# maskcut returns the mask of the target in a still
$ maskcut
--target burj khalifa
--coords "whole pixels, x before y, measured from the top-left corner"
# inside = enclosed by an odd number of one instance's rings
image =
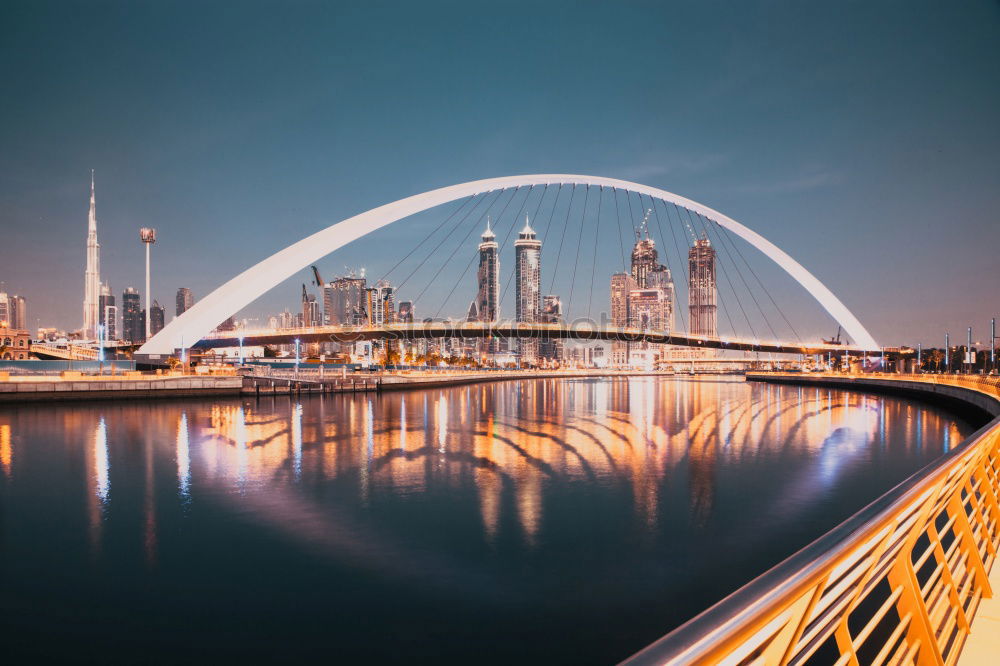
[[[94,185],[94,174],[92,169],[91,195],[88,222],[87,249],[87,257],[85,273],[85,289],[83,305],[83,326],[82,333],[85,338],[98,338],[97,329],[99,322],[100,269],[99,244],[97,240],[97,232],[96,209]]]

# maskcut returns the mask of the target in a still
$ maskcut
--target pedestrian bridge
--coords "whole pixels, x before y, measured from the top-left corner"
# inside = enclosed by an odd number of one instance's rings
[[[937,402],[958,401],[989,414],[994,419],[967,440],[866,507],[852,518],[689,622],[627,660],[627,664],[835,664],[839,666],[866,664],[905,664],[936,665],[997,663],[1000,623],[995,593],[1000,590],[1000,569],[992,570],[1000,542],[1000,381],[995,377],[969,377],[949,375],[809,375],[760,373],[748,375],[748,380],[816,384],[864,390],[903,391],[932,397]]]
[[[223,333],[216,331],[196,344],[196,348],[212,348],[235,347],[239,345],[273,345],[314,342],[352,342],[370,340],[403,340],[456,338],[469,339],[513,338],[528,339],[570,339],[590,341],[608,341],[663,344],[706,349],[797,354],[834,354],[872,352],[876,350],[850,346],[815,343],[768,341],[698,336],[679,333],[597,325],[591,323],[571,324],[550,324],[507,321],[493,323],[471,322],[438,322],[373,326],[327,326],[284,329],[248,329]]]

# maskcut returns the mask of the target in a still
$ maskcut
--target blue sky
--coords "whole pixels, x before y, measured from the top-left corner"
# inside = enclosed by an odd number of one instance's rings
[[[117,292],[144,279],[138,227],[157,227],[153,295],[171,311],[176,287],[189,286],[200,297],[251,264],[318,229],[380,204],[440,186],[498,175],[556,172],[587,173],[627,179],[667,189],[719,209],[773,240],[827,284],[882,342],[936,344],[947,329],[958,339],[969,324],[981,331],[1000,308],[1000,218],[1000,5],[986,2],[540,3],[140,3],[6,2],[0,30],[0,147],[0,281],[29,299],[30,319],[70,328],[80,325],[89,170],[96,169],[103,274]],[[432,213],[331,256],[319,266],[329,275],[362,264],[374,275],[392,265],[441,218]],[[775,285],[803,333],[830,335],[836,327],[790,285]],[[245,310],[249,317],[296,307],[302,274]],[[461,315],[472,296],[472,285],[448,307]],[[450,287],[433,284],[426,297],[440,301]],[[606,279],[598,279],[594,300],[606,300]]]

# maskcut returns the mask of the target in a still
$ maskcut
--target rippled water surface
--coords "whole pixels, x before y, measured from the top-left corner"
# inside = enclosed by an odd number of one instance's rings
[[[965,437],[972,426],[923,403],[837,391],[749,384],[737,378],[636,378],[522,381],[410,392],[257,400],[125,402],[0,407],[0,647],[6,659],[119,662],[434,661],[609,663],[626,657],[811,541]]]

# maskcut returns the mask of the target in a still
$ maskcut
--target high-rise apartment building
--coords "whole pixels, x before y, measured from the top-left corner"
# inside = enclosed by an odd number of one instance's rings
[[[192,307],[194,303],[193,295],[190,289],[185,287],[182,287],[177,290],[176,299],[176,306],[175,315],[179,316]]]
[[[351,276],[337,277],[323,288],[325,320],[328,325],[350,325],[355,326],[364,324],[367,319],[366,300],[366,278]]]
[[[398,304],[397,317],[397,322],[410,324],[414,323],[414,318],[415,310],[412,301],[402,301]]]
[[[142,307],[140,294],[135,288],[127,287],[122,294],[122,339],[133,344],[145,342],[145,312]]]
[[[116,306],[115,297],[109,285],[105,283],[101,288],[101,292],[99,298],[99,322],[104,328],[104,340],[118,340],[118,309]]]
[[[150,331],[151,335],[155,335],[164,328],[165,310],[155,299],[154,300],[150,308]]]
[[[541,241],[537,239],[535,231],[531,228],[527,215],[525,225],[514,244],[515,250],[515,317],[517,322],[539,322],[541,303],[540,283],[541,273],[540,269]],[[537,340],[520,340],[521,361],[532,363],[537,359]]]
[[[556,324],[562,323],[563,319],[561,300],[559,295],[544,295],[540,316],[541,323]],[[561,362],[564,357],[563,350],[564,346],[563,340],[556,338],[547,338],[539,341],[539,357],[550,361]]]
[[[689,292],[690,333],[695,336],[718,337],[717,316],[716,253],[709,239],[703,236],[689,249]]]
[[[0,291],[0,326],[11,329],[28,330],[28,325],[26,307],[26,298],[16,295],[8,295],[6,292]]]
[[[490,226],[490,221],[488,217],[486,229],[482,236],[482,242],[478,245],[479,257],[479,265],[477,277],[478,289],[475,303],[479,321],[491,323],[497,321],[499,316],[499,246],[496,241],[496,237]]]
[[[323,316],[318,302],[315,295],[308,293],[304,284],[302,286],[302,296],[301,311],[302,317],[301,321],[303,326],[307,327],[318,326],[323,323]]]
[[[368,326],[381,326],[394,323],[395,312],[394,297],[394,286],[381,279],[376,285],[366,290],[367,301],[366,308],[368,315]]]
[[[92,170],[92,177],[88,226],[86,262],[84,285],[85,290],[83,304],[83,324],[82,333],[85,338],[96,338],[99,319],[100,272],[99,245],[97,239],[97,230],[94,175]]]
[[[622,328],[627,327],[629,322],[629,293],[638,288],[636,280],[629,274],[623,273],[616,273],[611,276],[610,285],[610,317],[612,326]],[[628,364],[628,343],[620,342],[612,342],[610,360],[613,366],[622,367]]]

